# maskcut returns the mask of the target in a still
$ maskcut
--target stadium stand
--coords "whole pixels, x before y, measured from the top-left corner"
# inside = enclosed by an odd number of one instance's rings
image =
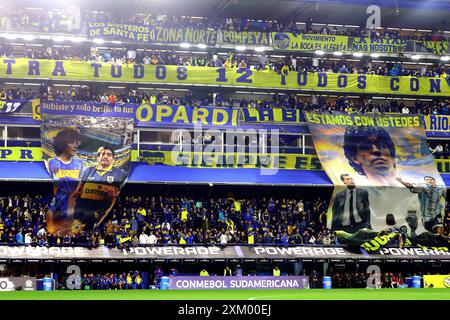
[[[1,199],[1,209],[0,235],[1,243],[12,245],[53,246],[67,246],[76,245],[96,247],[100,245],[123,247],[130,246],[164,244],[162,245],[181,244],[185,245],[202,244],[218,244],[222,245],[237,244],[273,244],[286,245],[309,244],[334,244],[335,240],[330,230],[326,229],[326,202],[319,199],[306,201],[291,199],[274,199],[270,198],[250,199],[242,199],[222,198],[205,200],[189,198],[181,198],[177,195],[161,196],[127,196],[119,201],[111,214],[113,218],[98,232],[73,235],[49,235],[46,229],[45,218],[51,195],[40,195],[20,197],[16,195]]]
[[[166,277],[172,279],[190,277],[199,281],[223,276],[246,281],[280,277],[301,281],[294,288],[324,288],[328,278],[334,288],[367,288],[372,277],[382,280],[374,287],[385,288],[413,287],[413,277],[421,277],[420,286],[425,286],[425,277],[449,272],[450,210],[445,192],[423,190],[399,176],[425,162],[437,171],[424,177],[442,180],[441,189],[450,185],[450,101],[449,24],[427,19],[426,10],[418,11],[426,22],[392,16],[375,29],[332,10],[324,16],[315,4],[281,14],[275,1],[268,1],[274,13],[263,8],[250,15],[241,1],[217,1],[216,14],[180,4],[176,16],[141,3],[126,8],[89,4],[36,8],[9,3],[0,12],[0,227],[0,277],[26,277],[53,281],[57,290],[69,290],[69,283],[78,283],[80,290],[164,289]],[[360,117],[375,122],[380,119],[412,119],[418,123],[410,128],[397,127],[390,133],[406,144],[387,151],[394,161],[397,183],[392,195],[401,187],[420,204],[398,225],[388,219],[390,212],[382,212],[382,228],[365,227],[355,232],[349,230],[362,221],[369,206],[381,205],[371,198],[386,186],[366,185],[349,187],[339,204],[336,181],[350,174],[331,176],[323,160],[338,158],[337,133],[328,129],[330,155],[318,151],[308,112],[332,119]],[[254,157],[251,146],[256,141],[260,152],[281,159],[276,175],[261,173],[273,163],[240,164],[237,159]],[[235,129],[262,132],[255,141],[248,136],[241,146],[225,134]],[[235,162],[224,164],[200,158],[212,146],[222,158],[232,157]],[[339,210],[350,213],[348,227],[335,230],[333,219]],[[377,144],[379,131],[369,134],[370,149],[383,149],[390,143]],[[345,171],[358,166],[356,157],[347,156],[352,143],[347,141]],[[196,125],[221,132],[217,139],[206,133],[196,136]],[[74,218],[92,213],[96,222],[88,227]],[[177,164],[174,157],[190,150],[188,161]],[[69,228],[53,231],[64,220],[75,219]],[[72,140],[57,135],[68,128],[75,132]],[[111,163],[102,166],[107,150],[111,150]],[[81,273],[66,271],[70,265],[81,266]],[[390,198],[393,208],[407,197]],[[430,219],[426,214],[440,210],[443,216]],[[364,189],[380,187],[364,199]],[[367,271],[374,264],[382,266],[382,272]],[[368,180],[367,175],[355,170],[355,177]],[[224,3],[236,9],[232,12],[219,8]],[[58,137],[65,142],[57,152]],[[416,236],[416,232],[422,225],[427,230]],[[199,41],[194,35],[211,36]],[[421,168],[416,176],[429,174]]]

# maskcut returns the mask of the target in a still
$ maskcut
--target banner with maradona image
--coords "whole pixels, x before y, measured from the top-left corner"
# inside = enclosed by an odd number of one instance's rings
[[[97,103],[57,102],[41,102],[41,141],[42,155],[49,173],[54,183],[54,197],[48,209],[47,216],[47,223],[48,231],[53,234],[78,234],[100,227],[107,218],[119,195],[120,191],[127,179],[130,169],[133,126],[134,106],[125,104],[112,106],[107,104]]]
[[[332,113],[316,113],[304,112],[321,165],[335,186],[327,215],[328,226],[335,231],[340,242],[355,246],[359,246],[369,251],[378,251],[381,247],[428,246],[447,246],[449,242],[444,236],[443,219],[445,204],[445,185],[437,170],[433,156],[427,146],[425,133],[418,115],[400,115],[380,116],[360,114]]]

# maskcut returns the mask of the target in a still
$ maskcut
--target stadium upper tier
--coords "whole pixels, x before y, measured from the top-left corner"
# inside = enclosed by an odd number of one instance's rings
[[[157,10],[141,10],[138,6],[126,15],[117,15],[115,9],[95,10],[74,5],[57,8],[39,8],[33,7],[17,8],[18,4],[2,8],[0,32],[4,38],[11,40],[21,39],[31,43],[35,40],[48,40],[60,43],[77,43],[90,42],[100,46],[109,43],[120,45],[124,44],[168,46],[180,46],[185,49],[194,46],[200,49],[215,48],[231,48],[244,51],[247,46],[262,51],[266,50],[300,52],[321,52],[358,53],[381,55],[398,55],[406,52],[434,56],[441,56],[448,53],[448,32],[445,25],[430,20],[430,27],[425,29],[416,28],[412,22],[410,28],[401,28],[386,26],[368,29],[365,25],[349,25],[347,20],[338,21],[314,20],[306,15],[300,22],[295,18],[268,19],[263,17],[255,18],[240,18],[217,15],[206,17],[205,16],[160,14]]]
[[[370,74],[386,76],[446,77],[448,69],[444,62],[439,60],[424,64],[416,60],[411,61],[406,59],[400,61],[390,60],[386,61],[370,57],[360,60],[353,57],[340,57],[328,58],[320,56],[313,57],[309,56],[302,56],[297,53],[282,55],[260,53],[252,54],[239,51],[233,51],[228,53],[211,51],[207,52],[189,51],[181,51],[173,49],[145,49],[128,46],[128,48],[118,47],[82,45],[63,46],[52,44],[36,47],[29,43],[22,45],[12,45],[8,41],[0,45],[0,54],[13,58],[41,59],[83,61],[114,64],[119,66],[131,64],[152,65],[203,66],[219,68],[224,67],[230,69],[254,69],[260,71],[273,70],[279,73],[292,71],[307,72],[320,72],[350,74]]]
[[[113,89],[107,86],[75,86],[64,89],[59,86],[50,86],[43,84],[39,90],[27,89],[20,87],[0,88],[0,99],[7,100],[23,99],[28,100],[38,99],[57,102],[94,102],[114,104],[119,103],[130,103],[147,104],[205,106],[252,108],[278,108],[308,110],[336,111],[350,113],[354,112],[379,114],[394,113],[433,115],[450,115],[449,102],[445,97],[436,99],[417,99],[411,100],[397,99],[358,97],[346,95],[338,95],[334,97],[319,93],[310,95],[278,92],[268,93],[234,92],[228,92],[223,89],[210,89],[206,92],[193,89],[178,91],[159,89],[158,91],[150,89],[146,90],[122,89]],[[25,113],[31,113],[26,108]]]
[[[4,20],[3,28],[9,31],[39,31],[44,32],[67,33],[71,34],[80,32],[83,28],[82,21],[86,21],[90,23],[101,22],[115,24],[123,24],[155,27],[213,29],[218,29],[237,32],[247,31],[260,32],[314,33],[328,35],[340,35],[357,37],[374,35],[382,37],[386,36],[409,40],[409,39],[440,40],[445,39],[444,30],[435,29],[431,30],[383,27],[371,29],[359,26],[344,24],[327,23],[327,21],[315,21],[311,18],[300,21],[295,21],[291,19],[274,19],[270,20],[250,18],[238,18],[198,17],[182,15],[177,16],[173,15],[158,14],[154,12],[136,12],[126,17],[110,10],[98,11],[87,10],[83,12],[72,7],[72,11],[55,8],[48,10],[41,8],[26,8],[20,12],[12,6],[3,11]],[[136,31],[136,29],[129,28],[129,31]]]

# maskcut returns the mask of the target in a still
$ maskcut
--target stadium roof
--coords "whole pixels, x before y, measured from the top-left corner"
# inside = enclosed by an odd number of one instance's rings
[[[193,168],[172,166],[156,165],[132,162],[131,173],[128,179],[129,183],[175,184],[206,184],[229,185],[254,185],[285,186],[332,186],[331,182],[324,171],[310,170],[280,170],[275,174],[268,174],[269,172],[262,174],[260,169],[240,168],[224,168],[220,169],[208,168]],[[51,181],[45,167],[43,162],[18,162],[0,161],[0,181]],[[450,188],[450,174],[440,174],[447,188]]]

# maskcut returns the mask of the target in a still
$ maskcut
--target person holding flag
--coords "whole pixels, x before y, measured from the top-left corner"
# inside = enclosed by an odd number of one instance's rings
[[[229,55],[224,64],[225,69],[229,69],[233,68],[234,64],[233,66],[233,53],[231,52],[230,51]]]

